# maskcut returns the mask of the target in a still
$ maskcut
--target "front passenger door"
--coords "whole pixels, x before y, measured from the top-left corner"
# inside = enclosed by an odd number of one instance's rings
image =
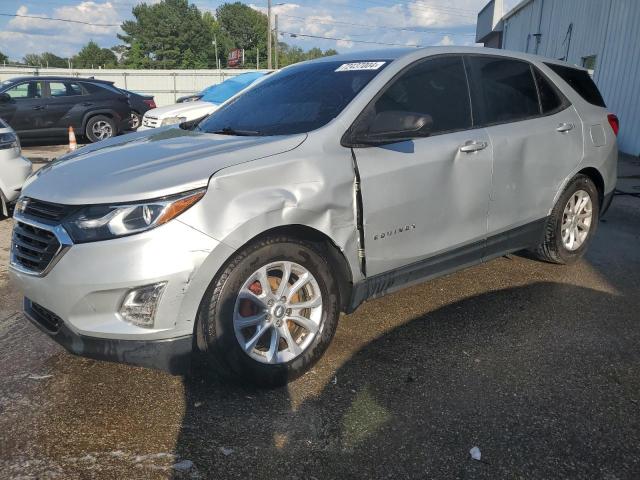
[[[487,229],[487,220],[492,164],[492,149],[487,135],[483,129],[474,129],[465,67],[461,56],[452,55],[424,59],[411,66],[394,79],[366,109],[356,122],[355,129],[367,128],[359,124],[382,112],[401,111],[429,115],[432,120],[430,136],[381,146],[353,148],[361,182],[367,275],[374,275],[413,264],[424,265],[421,260],[439,258],[436,262],[443,271],[450,260],[456,263],[474,263],[480,259]]]
[[[44,127],[45,105],[43,97],[42,81],[28,81],[16,85],[5,91],[12,98],[2,107],[12,114],[4,118],[14,130],[20,134],[34,133]]]

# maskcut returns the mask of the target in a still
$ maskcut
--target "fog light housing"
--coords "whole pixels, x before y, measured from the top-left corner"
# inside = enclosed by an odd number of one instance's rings
[[[167,282],[160,282],[153,284],[144,286],[129,290],[123,300],[119,312],[122,318],[126,321],[135,325],[146,328],[153,328],[154,324],[156,310],[161,297],[165,289]]]

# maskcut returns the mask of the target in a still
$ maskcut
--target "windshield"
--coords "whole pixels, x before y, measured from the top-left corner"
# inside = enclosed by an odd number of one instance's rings
[[[201,100],[216,104],[221,104],[251,84],[263,75],[262,73],[251,73],[247,74],[242,74],[235,78],[227,80],[221,83],[208,88],[202,92],[202,96]]]
[[[389,62],[385,61],[350,62],[328,61],[320,61],[293,66],[266,78],[257,85],[225,105],[198,125],[198,129],[210,133],[222,133],[232,135],[284,135],[308,132],[324,126],[338,115],[350,102]]]

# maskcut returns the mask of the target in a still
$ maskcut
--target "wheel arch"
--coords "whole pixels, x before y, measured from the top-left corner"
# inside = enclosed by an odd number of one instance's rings
[[[97,110],[92,110],[84,114],[82,122],[82,133],[84,134],[88,123],[90,119],[96,116],[100,115],[108,117],[115,121],[115,116],[113,111],[108,109],[99,109]]]
[[[341,311],[346,311],[351,297],[353,285],[353,277],[350,265],[343,252],[329,236],[317,229],[301,224],[289,224],[271,228],[256,235],[245,243],[241,248],[245,248],[248,245],[268,236],[285,235],[314,244],[321,252],[326,254],[331,267],[335,269],[338,274],[335,279],[338,285]]]
[[[599,204],[601,208],[603,206],[605,191],[605,185],[604,178],[600,172],[594,167],[586,167],[576,173],[585,175],[591,179],[594,183],[597,189],[599,198]]]

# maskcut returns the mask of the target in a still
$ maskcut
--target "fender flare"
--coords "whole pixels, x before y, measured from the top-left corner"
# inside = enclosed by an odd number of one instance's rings
[[[111,109],[105,108],[97,109],[86,112],[83,116],[81,128],[81,134],[85,134],[86,127],[88,122],[90,118],[99,115],[104,115],[114,119],[114,117],[119,116]],[[116,121],[116,130],[119,126]]]

